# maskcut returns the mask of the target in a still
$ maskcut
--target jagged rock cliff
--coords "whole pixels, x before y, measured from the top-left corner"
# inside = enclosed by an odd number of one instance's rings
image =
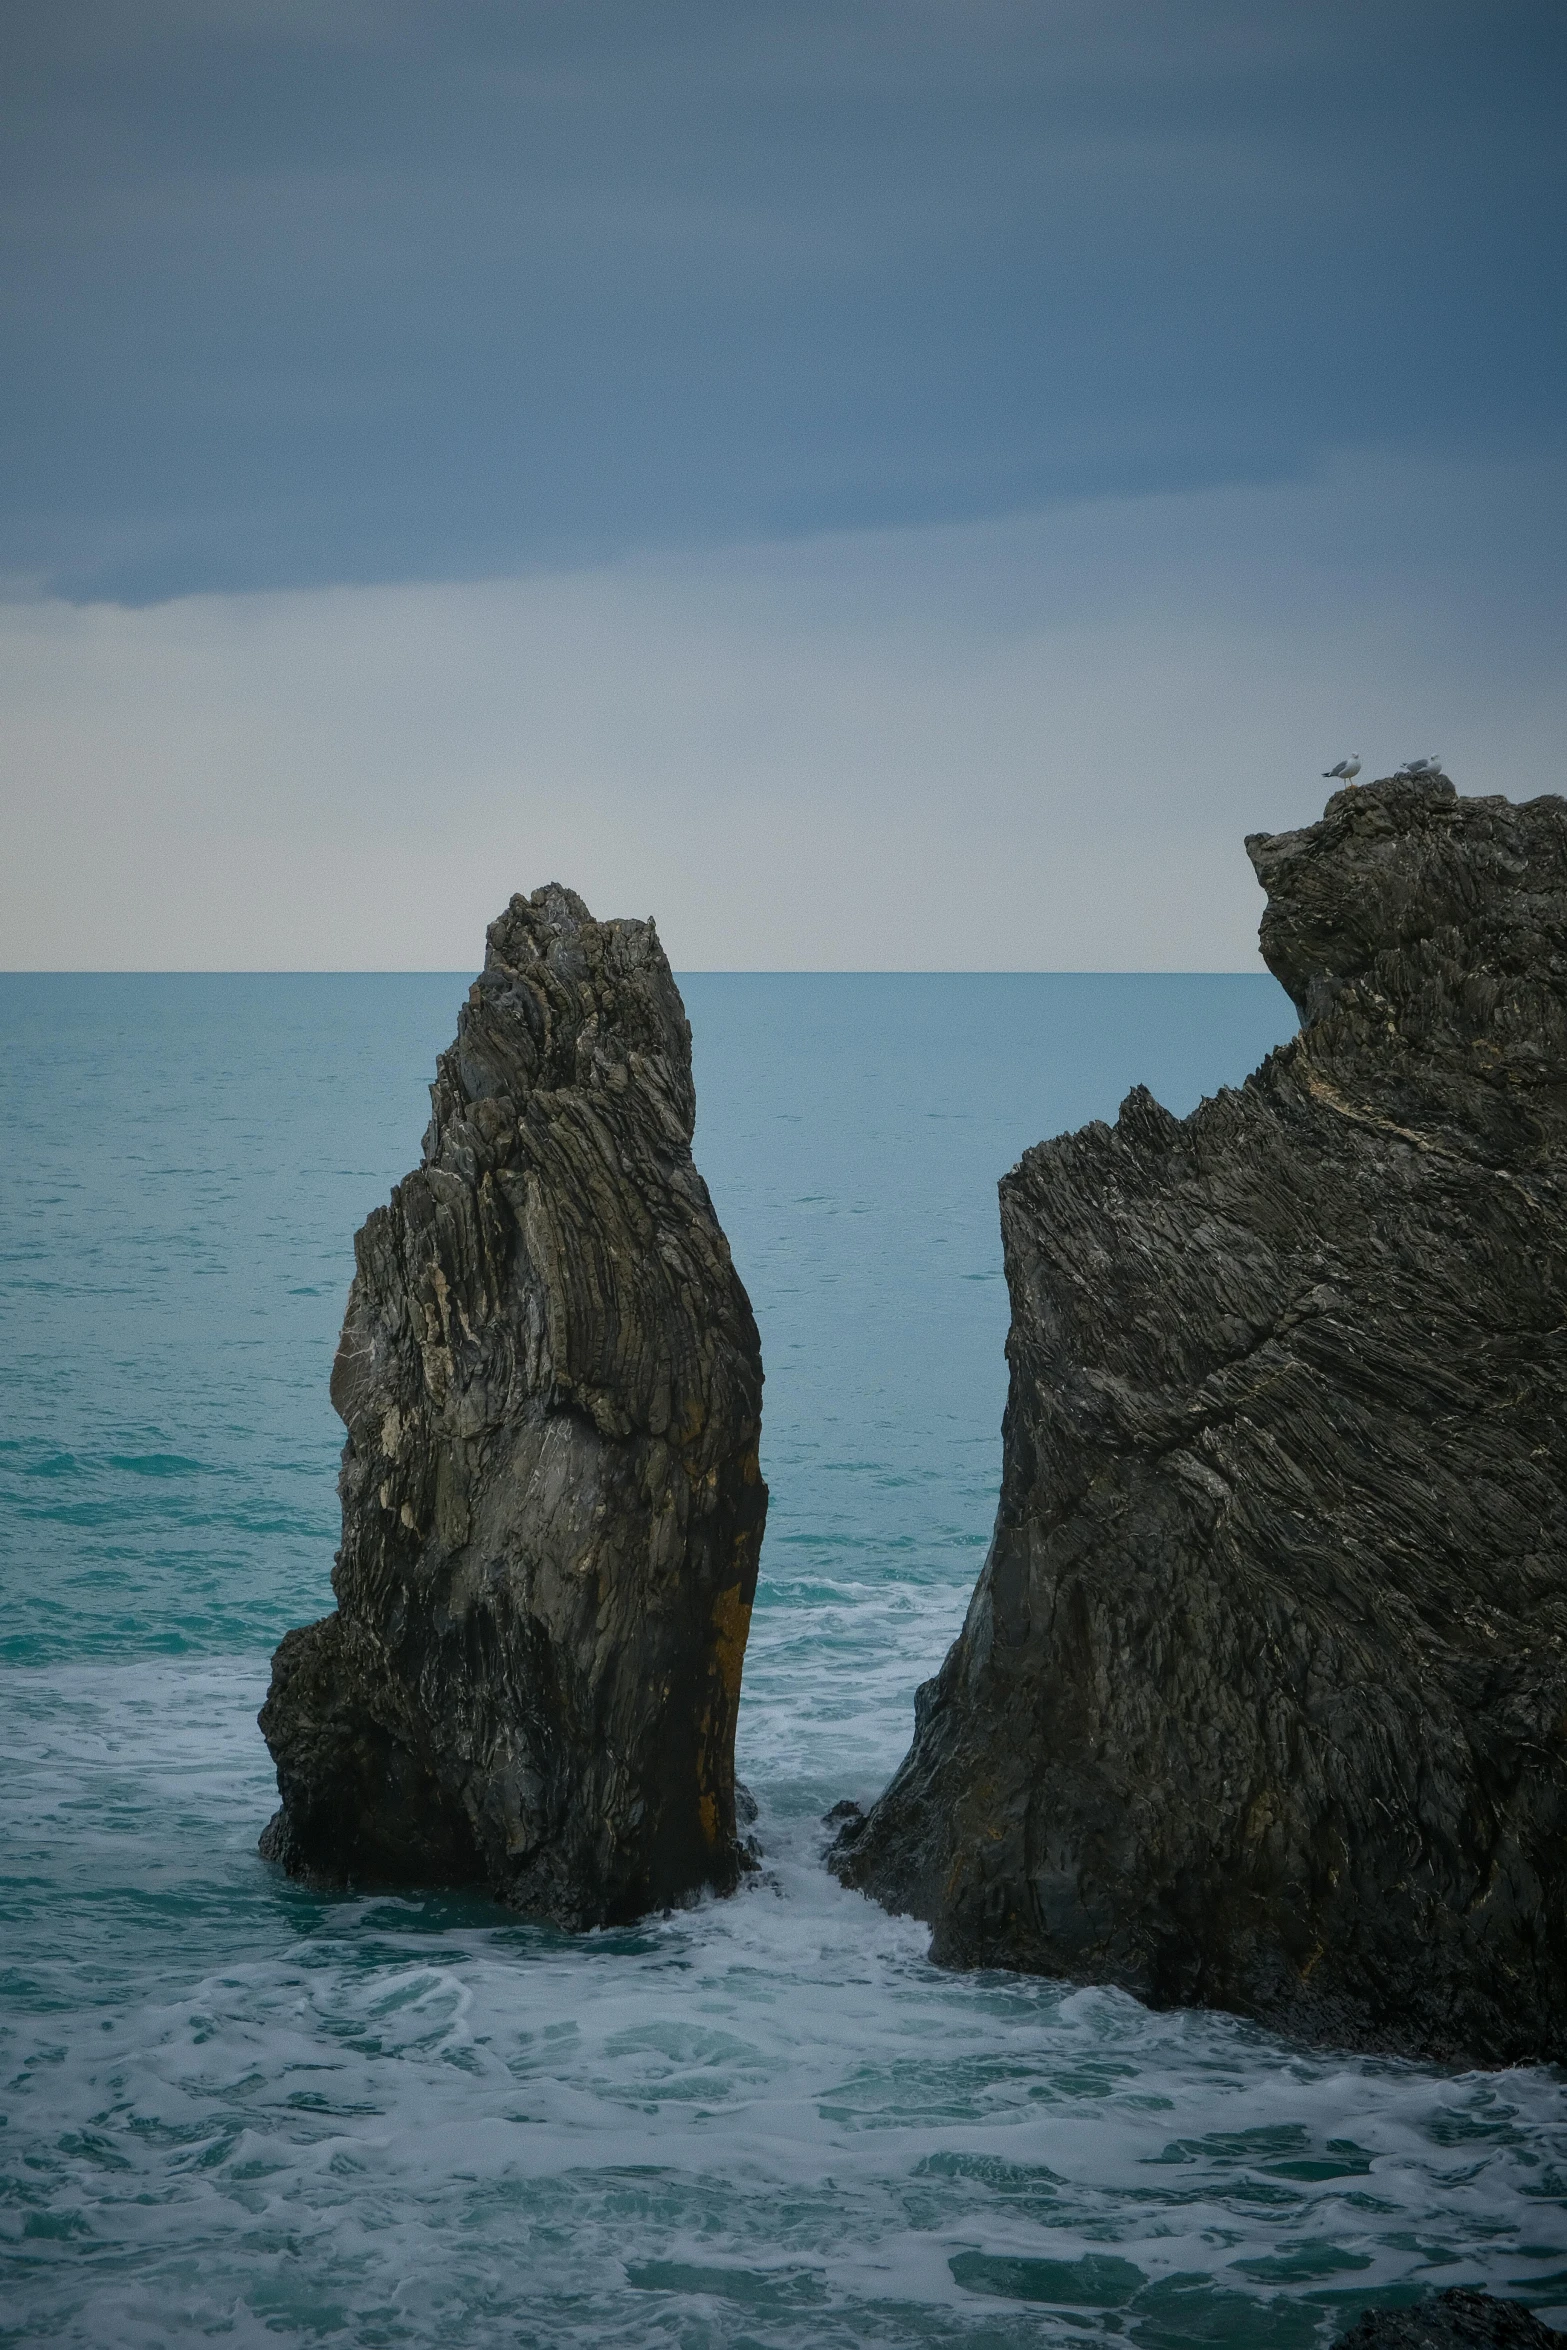
[[[294,1873],[329,1882],[485,1882],[508,1903],[575,1928],[624,1920],[738,1876],[732,1741],[766,1499],[757,1464],[763,1370],[752,1312],[690,1150],[695,1111],[689,1026],[651,923],[595,922],[573,892],[553,886],[513,900],[489,931],[485,964],[438,1066],[423,1162],[364,1225],[330,1391],[346,1427],[335,1613],[283,1639],[260,1723],[277,1764],[282,1803],[262,1847]]]
[[[840,1835],[833,1862],[847,1881],[932,1922],[935,1957],[1120,1984],[1153,2002],[1230,2007],[1313,2039],[1481,2061],[1567,2057],[1567,802],[1459,798],[1442,777],[1342,790],[1310,829],[1246,843],[1268,897],[1261,945],[1304,1025],[1254,1076],[1178,1121],[1139,1089],[1117,1120],[1034,1147],[1000,1185],[1012,1313],[1002,1492],[993,1543],[958,1643],[917,1700],[914,1746],[879,1803]]]

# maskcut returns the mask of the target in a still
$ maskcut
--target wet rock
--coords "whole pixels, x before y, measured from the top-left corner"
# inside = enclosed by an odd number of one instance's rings
[[[1442,777],[1340,791],[1310,829],[1246,843],[1269,898],[1261,945],[1304,1025],[1254,1076],[1178,1121],[1139,1089],[1117,1119],[1034,1147],[1000,1185],[1012,1313],[1002,1489],[994,1539],[959,1640],[917,1700],[914,1743],[889,1788],[833,1859],[844,1880],[932,1923],[934,1957],[1122,1985],[1153,2003],[1219,2005],[1318,2041],[1490,2062],[1567,2057],[1567,803],[1461,798]]]
[[[1462,2289],[1450,2289],[1411,2309],[1367,2312],[1339,2340],[1341,2350],[1567,2350],[1567,2335],[1547,2327],[1521,2304]]]
[[[737,1880],[734,1720],[767,1497],[757,1464],[763,1370],[752,1312],[690,1150],[695,1110],[688,1022],[651,922],[595,922],[575,894],[555,886],[513,900],[490,930],[485,964],[438,1066],[423,1162],[366,1221],[331,1386],[346,1429],[335,1614],[284,1638],[260,1723],[276,1761],[282,1803],[262,1847],[294,1874],[327,1883],[486,1884],[507,1903],[573,1928],[615,1922]]]

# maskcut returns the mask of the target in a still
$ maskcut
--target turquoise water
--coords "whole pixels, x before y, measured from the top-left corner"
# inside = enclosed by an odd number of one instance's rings
[[[0,1771],[0,2341],[18,2344],[680,2345],[685,2350],[1121,2341],[1148,2350],[1325,2343],[1364,2301],[1475,2280],[1567,2315],[1567,2107],[1559,2074],[1465,2075],[1301,2052],[1231,2018],[1150,2015],[1119,1994],[929,1969],[922,1931],[841,1890],[821,1870],[819,1813],[838,1796],[873,1794],[907,1743],[911,1696],[958,1626],[995,1506],[1005,1323],[993,1181],[1030,1140],[1113,1109],[1136,1077],[1177,1110],[1248,1069],[1292,1024],[1272,982],[1242,977],[705,977],[686,980],[702,1095],[698,1153],[757,1307],[768,1372],[764,1458],[774,1494],[740,1728],[741,1769],[761,1801],[767,1874],[744,1893],[626,1933],[566,1941],[473,1901],[323,1899],[282,1882],[254,1854],[273,1788],[254,1718],[277,1635],[328,1605],[338,1437],[325,1387],[358,1221],[417,1157],[433,1054],[449,1037],[462,982],[448,977],[0,978]]]

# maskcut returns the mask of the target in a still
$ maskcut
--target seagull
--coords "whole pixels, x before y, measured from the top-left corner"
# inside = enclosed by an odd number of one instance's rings
[[[1440,754],[1407,760],[1399,771],[1403,776],[1414,778],[1440,772]]]
[[[1348,758],[1340,761],[1328,770],[1324,771],[1324,780],[1339,780],[1345,783],[1351,782],[1361,771],[1361,756],[1357,753]]]

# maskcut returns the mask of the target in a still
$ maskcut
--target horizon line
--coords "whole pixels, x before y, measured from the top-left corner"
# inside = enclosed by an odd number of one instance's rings
[[[675,978],[1001,978],[1024,977],[1122,978],[1247,977],[1274,978],[1259,958],[1257,967],[1223,966],[696,966],[669,966]],[[483,966],[229,966],[222,967],[64,966],[0,966],[0,980],[28,978],[296,978],[478,978]]]

